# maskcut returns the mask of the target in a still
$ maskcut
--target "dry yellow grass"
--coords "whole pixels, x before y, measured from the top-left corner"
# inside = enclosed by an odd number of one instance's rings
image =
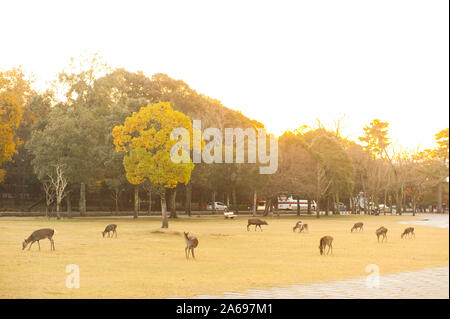
[[[301,217],[303,221],[309,223],[309,233],[292,233],[292,227],[298,218],[267,218],[269,226],[262,226],[264,232],[246,231],[247,217],[240,217],[235,220],[226,220],[219,218],[182,218],[171,222],[168,230],[160,229],[160,219],[142,218],[138,220],[126,219],[77,219],[57,221],[40,218],[0,218],[0,298],[146,298],[189,297],[198,294],[217,294],[224,291],[240,291],[250,288],[261,288],[341,279],[364,276],[367,264],[378,264],[382,275],[393,272],[447,265],[449,252],[449,230],[415,225],[416,239],[401,239],[400,234],[407,225],[396,224],[400,220],[415,219],[411,217],[391,216],[337,216],[318,219]],[[30,251],[21,251],[21,243],[32,231],[44,227],[56,228],[55,243],[56,251],[50,251],[49,240],[42,241],[40,253],[35,243]],[[182,231],[190,231],[199,238],[199,247],[195,250],[197,260],[185,260]],[[66,267],[69,263],[80,266],[80,289],[66,289]],[[334,236],[333,255],[320,256],[318,248],[319,240],[324,235]],[[100,233],[108,223],[117,223],[118,239],[102,238]],[[381,224],[389,229],[387,243],[377,243],[375,231]],[[349,233],[351,228],[356,221],[364,221],[364,232]]]

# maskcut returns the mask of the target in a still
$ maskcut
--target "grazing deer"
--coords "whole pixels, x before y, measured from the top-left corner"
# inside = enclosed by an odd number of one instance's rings
[[[47,238],[50,240],[51,244],[51,250],[55,250],[54,242],[52,238],[54,234],[56,231],[55,229],[43,228],[45,229],[40,229],[33,232],[28,238],[24,240],[22,250],[24,250],[29,243],[31,243],[28,249],[29,250],[30,250],[33,243],[37,241],[39,249],[40,251],[40,240]]]
[[[387,233],[388,229],[383,226],[376,230],[377,239],[379,243],[379,239],[381,235],[382,237],[382,242],[386,239],[387,241]]]
[[[249,219],[248,222],[247,229],[249,232],[249,226],[251,225],[255,225],[255,232],[257,228],[259,225],[260,230],[262,231],[261,225],[267,225],[269,224],[265,221],[258,219]]]
[[[324,253],[324,249],[325,251],[326,246],[328,246],[328,250],[326,254],[328,254],[330,251],[330,249],[332,254],[332,247],[333,237],[331,236],[325,236],[321,238],[320,241],[319,247],[320,253],[322,256]]]
[[[307,231],[309,232],[308,228],[308,224],[303,224],[300,229],[300,232]]]
[[[410,237],[414,236],[415,239],[414,227],[408,227],[408,229],[407,227],[401,235],[402,240],[404,236],[408,236],[409,234],[409,238]]]
[[[192,254],[192,256],[195,260],[194,249],[198,246],[198,242],[199,243],[197,238],[193,236],[189,236],[189,232],[184,232],[184,237],[186,245],[185,249],[186,259],[189,259],[189,254],[191,250]]]
[[[112,237],[113,237],[115,233],[117,239],[117,234],[116,230],[117,226],[116,224],[108,224],[103,232],[101,232],[103,237],[105,237],[106,232],[108,235],[108,239],[110,236],[110,232],[112,232],[111,238]]]
[[[296,229],[300,229],[298,230],[301,231],[302,223],[303,225],[302,221],[298,221],[293,228],[293,233],[294,231],[295,233]]]
[[[355,223],[351,230],[352,233],[354,231],[352,230],[357,230],[359,229],[360,231],[363,230],[363,223],[361,222],[357,222],[359,223]]]

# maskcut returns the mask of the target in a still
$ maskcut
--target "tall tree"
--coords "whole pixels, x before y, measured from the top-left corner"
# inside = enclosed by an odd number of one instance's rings
[[[173,161],[171,155],[171,149],[178,141],[171,139],[172,130],[183,128],[189,132],[189,139],[192,135],[192,127],[189,117],[171,108],[170,103],[162,102],[156,104],[144,107],[126,119],[124,125],[116,126],[113,130],[114,143],[117,151],[127,152],[123,161],[126,172],[126,176],[129,182],[136,185],[141,184],[147,180],[154,185],[161,198],[162,220],[162,228],[168,228],[168,221],[165,191],[176,187],[178,183],[188,184],[194,165],[190,159],[188,150],[184,150],[180,155],[183,161],[178,163]],[[192,148],[190,142],[189,153]]]
[[[22,144],[22,140],[16,135],[16,132],[22,119],[24,108],[29,99],[32,92],[29,85],[29,82],[25,80],[24,75],[20,69],[13,69],[9,71],[0,72],[0,167],[5,161],[10,161],[15,153],[17,153],[17,147]],[[0,168],[0,182],[2,182],[4,177],[5,171]]]

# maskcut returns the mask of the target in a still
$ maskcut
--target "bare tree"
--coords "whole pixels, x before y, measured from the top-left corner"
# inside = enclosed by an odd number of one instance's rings
[[[47,174],[50,179],[51,185],[54,191],[55,196],[56,200],[56,209],[57,219],[61,219],[60,212],[60,204],[62,200],[65,196],[66,194],[67,178],[64,176],[62,166],[64,166],[60,164],[56,164],[55,166],[54,164],[55,170],[54,176],[53,174]]]
[[[55,192],[50,181],[46,180],[42,182],[42,183],[45,194],[46,206],[46,217],[49,217],[49,209],[50,205],[54,202],[55,198]]]

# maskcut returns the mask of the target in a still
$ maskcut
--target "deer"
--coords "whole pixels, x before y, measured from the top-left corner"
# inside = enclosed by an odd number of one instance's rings
[[[192,252],[192,256],[195,260],[194,250],[198,245],[198,240],[195,236],[191,236],[190,237],[189,232],[184,232],[184,237],[186,245],[185,249],[186,259],[189,259],[189,255],[191,251]]]
[[[404,236],[408,236],[409,234],[409,238],[410,237],[414,236],[415,239],[414,227],[408,227],[408,229],[407,227],[401,235],[402,240]]]
[[[106,232],[108,235],[108,239],[110,236],[110,232],[112,232],[111,238],[112,237],[113,237],[115,233],[117,239],[117,234],[116,230],[117,226],[116,224],[108,224],[103,232],[101,232],[103,237],[105,237]]]
[[[28,244],[30,244],[28,250],[30,250],[33,243],[37,241],[40,252],[40,240],[47,238],[50,240],[51,244],[51,250],[55,250],[54,241],[52,238],[56,231],[55,229],[45,228],[44,229],[40,229],[35,231],[26,239],[24,241],[22,245],[22,251],[26,248]]]
[[[376,230],[377,239],[379,243],[379,239],[381,235],[382,237],[382,243],[385,240],[387,240],[387,233],[388,229],[383,226]]]
[[[357,222],[359,223],[355,223],[353,227],[351,228],[351,232],[353,232],[353,230],[358,230],[359,228],[359,231],[363,230],[363,223],[361,222]]]
[[[298,221],[293,228],[293,232],[295,232],[297,228],[298,230],[299,228],[300,233],[301,231],[302,226],[303,222],[302,221]]]
[[[319,249],[320,251],[320,255],[322,255],[326,252],[325,251],[326,246],[328,246],[328,250],[326,254],[327,254],[331,251],[332,254],[332,247],[333,237],[331,236],[325,236],[320,239]]]
[[[251,225],[255,225],[255,232],[256,230],[259,225],[260,230],[262,231],[261,225],[267,225],[269,224],[265,221],[258,219],[250,219],[248,220],[247,231],[249,231],[249,226]]]
[[[299,232],[307,231],[309,232],[308,228],[308,224],[302,224],[300,228]]]

